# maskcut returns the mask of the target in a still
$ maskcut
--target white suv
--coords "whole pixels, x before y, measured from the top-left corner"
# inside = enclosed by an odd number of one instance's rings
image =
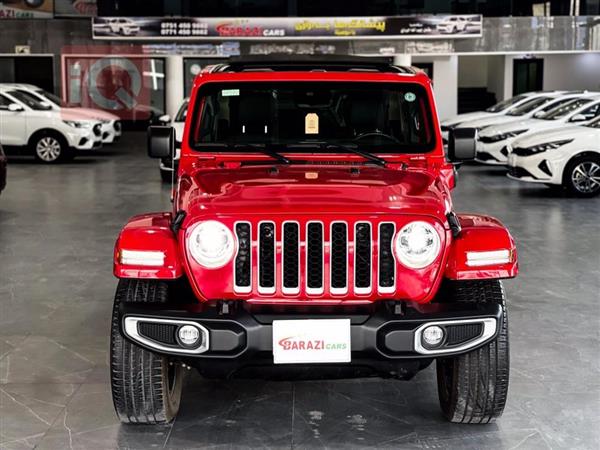
[[[41,101],[33,94],[0,86],[0,143],[7,154],[32,154],[42,163],[55,163],[73,158],[77,150],[94,150],[102,146],[101,135],[101,122],[91,119],[83,119],[71,112],[54,110],[49,104]]]
[[[82,119],[91,119],[100,121],[102,123],[101,134],[103,144],[110,144],[115,143],[120,139],[122,132],[120,117],[114,114],[98,109],[78,107],[69,107],[63,104],[62,100],[57,96],[33,85],[27,84],[0,83],[0,87],[11,88],[19,91],[24,90],[33,94],[38,97],[40,101],[47,103],[55,110],[72,112],[74,116],[78,116]]]
[[[522,181],[555,185],[561,185],[573,194],[582,197],[592,197],[600,194],[600,116],[584,125],[563,127],[552,131],[545,130],[517,138],[510,146],[510,153],[508,159],[509,177]]]

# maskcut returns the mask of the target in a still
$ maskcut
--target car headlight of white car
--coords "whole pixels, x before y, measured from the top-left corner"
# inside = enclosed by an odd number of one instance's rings
[[[441,241],[438,233],[432,225],[423,221],[414,221],[404,226],[398,233],[395,240],[395,247],[396,255],[402,264],[407,267],[416,269],[420,269],[428,266],[436,259],[440,252],[441,248]]]
[[[490,136],[485,136],[489,142],[497,142],[505,140],[511,138],[515,137],[528,131],[528,129],[519,129],[521,130],[516,130],[497,134]]]
[[[64,123],[72,127],[77,128],[84,129],[88,129],[92,127],[92,123],[88,121],[83,121],[67,120],[63,120]]]
[[[573,139],[566,139],[544,143],[528,147],[516,149],[513,150],[514,153],[520,156],[527,156],[539,153],[546,152],[546,151],[556,149],[573,141]]]
[[[209,220],[200,223],[191,231],[187,243],[188,250],[195,261],[202,266],[206,268],[218,268],[224,266],[232,259],[235,252],[235,241],[232,232],[223,223],[213,220]]]

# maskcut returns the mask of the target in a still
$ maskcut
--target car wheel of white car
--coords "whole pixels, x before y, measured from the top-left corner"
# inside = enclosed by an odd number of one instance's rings
[[[563,177],[563,183],[569,192],[577,196],[584,197],[591,197],[600,194],[600,156],[591,154],[580,156],[575,158],[567,164]]]
[[[35,156],[38,161],[49,164],[55,163],[60,161],[66,157],[66,151],[67,153],[66,145],[62,140],[55,136],[51,135],[41,135],[34,143]]]

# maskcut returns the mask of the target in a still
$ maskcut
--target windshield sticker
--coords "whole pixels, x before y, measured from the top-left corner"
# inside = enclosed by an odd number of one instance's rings
[[[319,132],[319,118],[317,114],[315,113],[308,113],[305,117],[305,134],[318,134]]]
[[[407,102],[411,102],[415,101],[416,97],[416,95],[415,94],[411,92],[407,92],[406,94],[405,92],[404,98]]]
[[[235,96],[239,96],[240,94],[240,90],[238,89],[223,89],[221,92],[222,96],[224,97]]]

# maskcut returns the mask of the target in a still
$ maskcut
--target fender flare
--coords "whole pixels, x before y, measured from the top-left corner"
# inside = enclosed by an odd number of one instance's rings
[[[176,237],[170,227],[172,219],[171,213],[153,213],[132,217],[122,229],[116,242],[114,250],[113,273],[117,278],[158,279],[169,280],[180,278],[183,274],[183,266],[180,259]],[[144,252],[159,259],[150,264],[135,264],[126,258],[127,251],[139,252],[143,259]]]
[[[452,241],[445,272],[445,277],[452,280],[468,280],[514,278],[518,272],[518,265],[516,245],[512,236],[504,225],[496,219],[488,216],[468,214],[459,214],[458,218],[462,229],[460,235]],[[503,263],[494,263],[483,265],[474,265],[467,260],[467,252],[492,252],[508,250],[508,260]]]

